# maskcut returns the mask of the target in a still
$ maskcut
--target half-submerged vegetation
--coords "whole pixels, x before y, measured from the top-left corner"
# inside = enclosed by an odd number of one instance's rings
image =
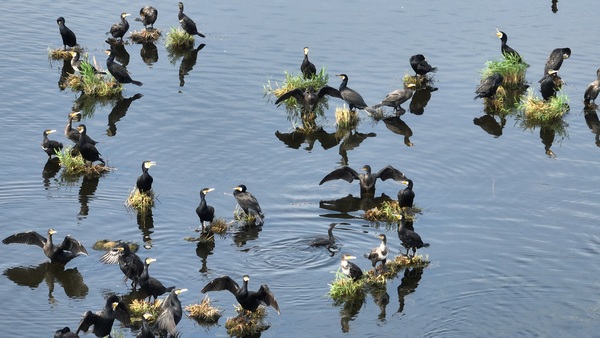
[[[556,122],[556,121],[561,119],[569,110],[569,100],[565,93],[560,93],[547,100],[544,100],[533,95],[533,90],[530,89],[527,94],[523,99],[518,108],[519,110],[523,112],[523,120],[530,124],[543,124]]]
[[[217,307],[213,306],[209,297],[205,295],[205,298],[198,304],[192,304],[185,307],[185,309],[188,313],[188,317],[192,318],[197,321],[200,325],[207,326],[212,325],[217,323],[219,319],[222,315],[223,310]]]
[[[72,91],[79,92],[91,97],[107,99],[116,98],[120,98],[122,95],[123,86],[108,75],[98,74],[90,63],[86,62],[82,62],[80,65],[80,74],[70,74],[65,82]]]
[[[402,214],[404,218],[410,221],[414,221],[416,218],[416,214],[422,214],[422,209],[418,207],[400,207],[397,200],[392,200],[390,201],[384,201],[380,206],[369,209],[364,212],[363,218],[372,222],[379,221],[388,223],[392,223],[398,220],[397,214]]]
[[[231,336],[241,337],[246,336],[255,335],[268,329],[271,325],[263,321],[267,314],[266,308],[263,306],[259,306],[256,311],[252,312],[246,310],[236,304],[235,309],[238,314],[238,316],[232,318],[228,318],[225,324],[225,328],[227,329],[227,333]]]
[[[167,34],[166,42],[165,46],[166,46],[168,50],[177,51],[182,51],[192,49],[195,41],[193,36],[187,33],[182,29],[178,27],[171,27],[170,31]]]
[[[503,83],[503,87],[508,88],[522,87],[525,83],[525,79],[526,71],[529,65],[521,61],[520,57],[510,54],[506,54],[502,60],[487,61],[485,67],[482,72],[482,78],[487,77],[494,73],[498,73],[502,75],[504,79]]]
[[[140,212],[144,213],[151,209],[154,205],[155,201],[155,195],[153,189],[146,192],[141,192],[135,187],[130,193],[125,203],[126,207],[138,210]]]
[[[132,32],[129,38],[131,39],[133,43],[143,44],[146,43],[151,43],[155,42],[161,37],[162,33],[159,29],[143,29],[141,30]]]
[[[76,149],[74,150],[72,146],[67,146],[61,151],[56,153],[60,161],[61,165],[64,169],[64,174],[69,175],[83,175],[100,176],[114,169],[111,167],[99,164],[94,164],[88,165]]]

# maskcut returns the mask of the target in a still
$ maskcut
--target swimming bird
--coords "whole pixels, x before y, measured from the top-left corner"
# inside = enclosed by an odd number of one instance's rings
[[[87,129],[84,124],[80,124],[77,128],[80,134],[80,137],[77,146],[81,155],[85,161],[88,161],[92,163],[96,161],[100,161],[104,166],[105,162],[100,156],[101,155],[93,144],[88,143],[86,136],[87,136]]]
[[[152,161],[144,161],[142,164],[142,175],[139,176],[136,181],[136,186],[139,192],[142,193],[148,193],[152,188],[153,178],[148,172],[149,168],[156,165],[156,162]]]
[[[176,326],[180,321],[182,317],[182,309],[181,302],[178,297],[182,293],[189,290],[185,289],[173,289],[170,293],[161,304],[161,312],[157,318],[155,326],[160,331],[163,333],[166,332],[171,337],[177,337],[177,330]]]
[[[140,18],[136,18],[135,21],[141,21],[147,30],[149,25],[150,26],[150,30],[154,30],[153,25],[156,21],[157,20],[158,10],[155,8],[151,6],[146,6],[142,8],[141,7],[139,14],[140,14]]]
[[[142,274],[140,275],[139,282],[141,288],[148,296],[148,301],[150,301],[151,297],[154,297],[154,301],[156,301],[157,297],[171,291],[175,289],[174,285],[170,287],[165,287],[160,281],[153,277],[149,276],[148,268],[151,263],[157,260],[153,258],[146,258],[144,262],[144,266]]]
[[[66,26],[65,25],[65,20],[62,16],[57,18],[57,23],[59,27],[59,31],[61,35],[64,49],[65,51],[67,46],[71,47],[75,47],[77,45],[76,36],[73,31]]]
[[[196,212],[200,220],[202,233],[206,232],[205,231],[205,222],[213,223],[214,215],[215,211],[213,206],[208,205],[205,198],[206,194],[214,190],[214,188],[204,188],[200,190],[200,202],[197,208],[196,207]]]
[[[136,336],[136,338],[155,338],[155,335],[150,325],[149,324],[148,320],[153,317],[152,314],[148,313],[144,313],[142,316],[142,324],[140,330]]]
[[[597,70],[597,79],[589,84],[584,94],[584,101],[585,105],[588,105],[591,101],[595,103],[595,100],[600,92],[600,68],[598,69]]]
[[[248,275],[244,275],[242,287],[239,287],[237,283],[228,276],[224,276],[216,278],[204,286],[201,292],[204,293],[211,291],[216,291],[227,290],[234,294],[240,305],[246,310],[254,313],[260,305],[264,303],[265,305],[273,307],[279,314],[280,312],[279,307],[274,295],[270,290],[266,284],[261,285],[261,286],[257,292],[252,291],[248,291],[248,282],[250,278]]]
[[[409,60],[411,67],[415,72],[417,77],[418,76],[423,76],[430,72],[435,72],[437,71],[437,67],[432,67],[428,62],[424,55],[420,54],[417,54],[410,57]]]
[[[341,263],[340,264],[342,273],[356,281],[362,278],[363,274],[363,273],[360,267],[359,267],[354,263],[349,261],[357,258],[354,256],[352,256],[348,254],[343,254],[341,259]]]
[[[130,246],[126,243],[120,243],[112,249],[101,256],[100,261],[105,264],[119,264],[120,269],[127,279],[131,279],[131,286],[133,291],[135,292],[140,282],[140,278],[144,269],[144,264],[137,254],[131,251]]]
[[[57,141],[48,139],[48,135],[52,133],[56,132],[56,130],[45,129],[43,133],[43,140],[41,144],[43,150],[45,151],[49,159],[52,155],[56,155],[56,152],[60,151],[63,147],[62,143]]]
[[[205,36],[204,34],[200,33],[197,29],[196,23],[190,18],[185,14],[183,13],[184,9],[184,6],[182,2],[178,3],[179,10],[178,17],[180,24],[184,31],[191,35],[199,35],[199,36],[204,38]]]
[[[105,306],[102,310],[95,313],[90,311],[86,311],[83,316],[76,331],[78,335],[80,331],[87,332],[93,326],[92,332],[98,337],[110,336],[114,320],[117,319],[126,326],[130,326],[131,323],[129,311],[126,304],[116,295],[111,295],[106,300]]]
[[[522,62],[522,59],[518,52],[517,53],[514,49],[507,45],[507,40],[508,38],[505,32],[500,31],[496,28],[497,32],[496,33],[497,37],[501,39],[501,52],[506,59],[508,57],[506,56],[511,56],[515,58],[516,58],[517,62]]]
[[[111,45],[111,50],[106,50],[105,52],[108,56],[106,63],[108,70],[118,83],[130,83],[134,84],[142,87],[143,83],[132,79],[129,74],[127,70],[123,65],[119,64],[114,61],[115,57],[115,53]]]
[[[345,74],[338,74],[340,75],[335,75],[343,79],[339,87],[339,93],[341,97],[349,106],[350,111],[356,108],[361,109],[368,107],[361,95],[357,92],[351,88],[347,87],[348,80],[348,76]]]
[[[407,249],[406,256],[409,256],[409,250],[413,250],[413,257],[416,255],[417,249],[430,247],[430,243],[424,243],[421,238],[420,235],[413,230],[407,228],[407,221],[401,215],[397,215],[397,217],[400,221],[400,224],[398,224],[398,235],[403,247]]]
[[[28,231],[11,235],[2,240],[2,244],[11,244],[15,243],[32,245],[36,245],[43,249],[45,255],[49,258],[51,263],[66,264],[71,260],[81,254],[88,255],[87,251],[83,245],[79,241],[68,235],[66,235],[62,243],[58,245],[54,245],[52,236],[58,232],[51,228],[47,231],[47,238],[34,231]]]
[[[255,218],[255,225],[260,226],[264,224],[264,215],[258,202],[258,201],[254,195],[247,191],[246,185],[239,185],[232,190],[234,190],[233,194],[238,204],[242,209],[247,216],[251,216]]]
[[[404,184],[408,184],[406,188],[398,192],[398,201],[399,207],[403,208],[405,207],[412,208],[415,196],[415,194],[413,190],[413,181],[409,179],[407,179],[401,182]]]
[[[121,21],[112,25],[109,31],[113,38],[118,39],[122,42],[123,41],[123,37],[127,32],[129,28],[129,24],[127,20],[126,21],[126,17],[131,15],[131,14],[123,12],[120,16]]]
[[[373,249],[367,254],[363,255],[370,260],[374,269],[374,274],[377,275],[377,271],[376,266],[378,262],[381,262],[381,268],[385,270],[386,268],[386,261],[388,253],[388,249],[386,243],[387,243],[386,234],[379,234],[378,237],[382,240],[379,246]]]
[[[569,58],[571,54],[570,48],[555,48],[550,54],[545,64],[544,73],[545,75],[539,81],[540,84],[549,70],[554,70],[559,71],[562,64],[564,60]]]
[[[401,89],[397,89],[387,94],[385,98],[378,104],[372,106],[371,108],[376,109],[382,106],[388,106],[394,108],[394,110],[399,111],[402,109],[401,104],[409,100],[413,95],[415,91],[416,86],[413,82]]]
[[[328,174],[320,181],[319,186],[326,182],[336,179],[342,179],[350,183],[358,179],[360,186],[361,196],[364,195],[374,196],[375,192],[375,184],[377,179],[380,179],[384,181],[388,179],[393,179],[396,181],[402,181],[406,179],[404,174],[390,165],[386,166],[376,173],[372,173],[370,165],[364,165],[361,169],[366,172],[360,174],[353,169],[347,166],[344,166],[334,170]]]
[[[540,91],[544,100],[549,100],[550,98],[555,96],[558,89],[556,83],[561,81],[559,80],[557,73],[559,73],[555,70],[550,70],[546,76],[542,79],[540,87]]]
[[[328,228],[328,237],[326,238],[317,238],[313,240],[310,244],[311,247],[319,247],[324,246],[328,248],[328,249],[334,247],[335,247],[335,239],[333,235],[333,230],[338,223],[331,223]]]
[[[504,78],[500,73],[494,73],[489,76],[481,80],[480,84],[477,88],[475,92],[477,94],[474,98],[474,100],[478,98],[489,98],[494,97],[496,93],[498,88],[503,82]]]
[[[309,49],[308,47],[304,47],[304,56],[303,60],[301,64],[301,72],[302,72],[305,79],[309,79],[314,77],[316,74],[316,68],[314,64],[309,61],[308,56]]]
[[[56,330],[54,334],[54,338],[79,338],[79,336],[73,332],[71,332],[69,327],[65,327],[63,328],[64,329]]]
[[[289,91],[283,94],[276,100],[275,104],[278,104],[292,97],[294,97],[298,103],[300,103],[306,112],[314,112],[316,109],[319,100],[326,95],[334,97],[341,98],[340,94],[338,90],[332,87],[325,85],[316,92],[313,86],[309,86],[303,91],[302,89],[298,88]]]
[[[70,63],[73,69],[76,71],[81,73],[82,71],[81,64],[86,64],[90,66],[93,71],[94,74],[107,74],[104,72],[98,71],[95,67],[88,62],[86,62],[80,59],[80,55],[79,51],[75,50],[70,52],[70,53],[72,57]]]

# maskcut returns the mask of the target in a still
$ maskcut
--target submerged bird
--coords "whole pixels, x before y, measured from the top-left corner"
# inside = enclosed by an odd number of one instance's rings
[[[370,165],[366,165],[360,168],[366,172],[364,174],[360,174],[353,169],[347,166],[342,167],[334,170],[328,174],[320,181],[319,186],[326,182],[336,179],[342,179],[350,183],[352,183],[355,179],[359,180],[361,195],[366,194],[364,195],[374,196],[375,192],[375,183],[378,178],[384,181],[388,179],[393,179],[396,181],[402,181],[406,179],[404,174],[390,165],[386,166],[376,173],[372,173]]]
[[[397,215],[398,219],[400,220],[400,224],[398,226],[398,235],[403,247],[407,249],[406,256],[409,256],[409,250],[413,250],[413,257],[416,255],[417,249],[429,247],[430,243],[424,243],[419,235],[413,230],[408,229],[406,226],[406,221],[401,215]]]
[[[503,82],[504,78],[501,74],[497,73],[493,73],[481,81],[475,92],[477,94],[474,98],[474,100],[478,98],[489,98],[494,97],[496,93],[498,88]]]
[[[242,209],[247,216],[251,216],[255,218],[255,225],[261,226],[264,222],[264,216],[258,201],[254,195],[247,191],[246,185],[239,185],[232,190],[234,190],[233,194],[238,204]]]
[[[228,276],[224,276],[216,278],[207,284],[201,291],[203,293],[214,291],[228,290],[235,295],[236,299],[244,309],[251,312],[255,312],[259,306],[263,303],[274,308],[279,314],[280,312],[279,307],[274,295],[270,290],[266,284],[261,285],[261,286],[257,292],[252,291],[248,291],[248,286],[249,276],[244,274],[243,279],[243,284],[240,288],[237,283]]]
[[[376,266],[378,262],[381,262],[381,268],[385,270],[386,268],[386,261],[388,253],[388,249],[386,243],[387,243],[386,234],[379,234],[378,237],[382,240],[379,246],[371,250],[370,253],[363,255],[370,260],[374,269],[374,274],[377,275],[377,271]]]
[[[147,30],[149,25],[152,31],[153,29],[153,24],[156,22],[158,13],[157,9],[151,6],[146,6],[142,8],[141,7],[139,14],[140,14],[140,18],[136,18],[135,21],[141,21]]]
[[[50,259],[51,263],[67,264],[71,260],[81,254],[88,255],[88,254],[85,248],[80,242],[69,235],[66,235],[62,243],[58,245],[54,245],[52,236],[58,232],[50,228],[47,233],[47,238],[45,238],[35,231],[29,231],[21,233],[17,233],[7,237],[1,241],[4,244],[11,244],[15,243],[33,245],[38,246],[42,248],[46,256]]]
[[[305,79],[309,79],[314,77],[316,74],[316,68],[314,64],[309,61],[308,56],[309,49],[308,47],[304,47],[304,58],[301,65],[301,71]]]
[[[546,76],[541,80],[540,91],[544,100],[549,100],[550,98],[555,96],[558,89],[556,83],[560,81],[556,70],[550,70]]]
[[[133,291],[135,292],[139,282],[142,273],[144,269],[144,265],[139,256],[132,251],[127,243],[120,243],[109,251],[104,254],[100,259],[101,262],[105,264],[119,264],[120,269],[127,278],[124,280],[131,279],[131,286]]]
[[[415,54],[417,55],[414,55],[409,58],[409,62],[412,68],[418,76],[423,76],[427,74],[429,72],[435,72],[437,71],[437,67],[432,67],[428,62],[424,56],[425,55],[419,54]]]
[[[99,71],[92,65],[88,62],[86,62],[80,59],[80,55],[79,51],[75,50],[70,52],[70,53],[72,57],[70,63],[73,69],[81,73],[82,71],[81,64],[86,64],[90,66],[94,73],[95,74],[106,74],[105,72],[101,72]]]
[[[401,104],[409,100],[413,95],[415,91],[416,85],[413,82],[407,85],[402,89],[397,89],[387,94],[386,96],[380,103],[370,107],[374,109],[384,106],[388,106],[394,108],[394,110],[399,111],[402,109]]]
[[[154,334],[150,325],[149,324],[148,320],[153,317],[152,314],[148,313],[144,313],[142,316],[142,324],[140,330],[136,336],[136,338],[155,338],[155,334]]]
[[[564,60],[569,58],[571,54],[570,48],[555,48],[550,54],[545,64],[544,73],[545,74],[543,78],[539,80],[539,84],[543,80],[545,76],[550,70],[554,70],[559,71],[560,67],[561,67]]]
[[[328,228],[328,237],[326,238],[317,238],[313,240],[310,244],[311,247],[319,247],[324,246],[328,248],[328,249],[334,247],[335,247],[335,239],[333,235],[333,230],[338,223],[331,223]]]
[[[184,6],[182,2],[178,3],[179,10],[178,17],[180,24],[184,31],[191,35],[199,35],[199,36],[204,38],[205,36],[204,34],[200,33],[197,29],[196,23],[190,18],[185,14],[183,13],[184,9]]]
[[[515,58],[516,58],[517,62],[522,62],[521,56],[514,49],[507,45],[507,41],[508,37],[507,37],[506,33],[502,32],[497,29],[496,36],[501,39],[501,52],[506,59],[508,57],[506,56],[511,56]]]
[[[342,273],[356,281],[362,278],[363,274],[362,270],[356,264],[352,262],[349,261],[352,259],[356,259],[356,257],[348,254],[343,254],[341,259],[341,263],[340,264]]]
[[[356,108],[361,109],[368,107],[361,95],[357,92],[351,88],[347,87],[348,80],[348,76],[345,74],[338,74],[340,75],[335,75],[343,79],[339,87],[339,93],[341,97],[349,106],[350,111]]]
[[[314,112],[317,106],[319,100],[326,95],[329,95],[334,97],[341,98],[340,93],[338,90],[332,87],[326,85],[317,91],[316,92],[313,86],[308,86],[304,91],[299,88],[294,89],[287,92],[282,95],[276,100],[275,104],[278,104],[290,98],[290,97],[294,97],[298,103],[302,105],[305,111],[310,112]]]
[[[165,287],[160,281],[153,277],[149,276],[148,269],[150,264],[157,260],[153,258],[146,258],[144,262],[144,266],[142,274],[140,276],[139,281],[141,289],[148,295],[148,301],[150,301],[151,297],[154,297],[154,301],[156,301],[157,297],[171,291],[175,289],[174,285],[170,287]]]
[[[111,47],[111,50],[106,50],[105,52],[108,56],[106,63],[108,70],[118,83],[130,83],[134,84],[138,86],[142,86],[143,84],[142,82],[136,81],[131,78],[128,71],[123,65],[119,64],[114,61],[115,57],[115,53],[113,49],[115,47]]]
[[[89,143],[86,138],[87,134],[87,130],[85,124],[80,124],[77,129],[80,134],[79,140],[77,146],[81,155],[85,161],[93,162],[98,161],[102,162],[103,166],[106,162],[99,156],[101,155],[93,144]]]
[[[127,32],[129,28],[129,24],[127,20],[126,21],[126,17],[131,15],[131,14],[123,12],[120,16],[121,21],[112,25],[109,31],[113,38],[118,39],[122,42],[123,41],[123,37]]]
[[[76,46],[77,45],[76,36],[73,31],[66,26],[65,25],[65,20],[62,16],[57,18],[57,23],[59,27],[59,31],[61,35],[64,49],[65,51],[67,46],[72,47]]]
[[[398,192],[398,203],[400,208],[407,207],[412,208],[414,202],[415,194],[413,190],[413,181],[409,179],[407,179],[401,182],[404,184],[408,184],[406,188]]]
[[[166,331],[170,337],[177,337],[177,332],[176,325],[180,322],[183,313],[182,310],[181,302],[178,297],[183,292],[187,291],[187,289],[173,289],[170,293],[161,304],[161,312],[158,317],[156,321],[155,327],[164,332]]]
[[[90,311],[86,311],[83,316],[76,331],[78,335],[80,331],[87,332],[93,326],[92,332],[98,337],[110,336],[114,320],[117,319],[126,326],[130,326],[131,323],[129,311],[126,304],[116,295],[112,295],[107,298],[104,308],[101,311],[94,313]]]
[[[63,144],[57,141],[48,139],[48,135],[52,133],[56,132],[56,130],[45,129],[43,133],[43,140],[41,144],[43,150],[45,151],[49,158],[53,155],[54,155],[58,152],[63,148]]]
[[[57,330],[56,330],[54,334],[54,338],[79,338],[79,337],[76,333],[72,332],[71,332],[69,327],[64,327],[63,329]]]
[[[214,190],[214,188],[204,188],[200,190],[200,202],[197,208],[196,207],[196,212],[200,220],[202,233],[206,232],[205,231],[205,222],[209,222],[209,224],[213,222],[215,212],[214,207],[208,205],[205,198],[206,194]]]
[[[600,92],[600,67],[597,71],[597,79],[589,84],[584,94],[584,101],[585,105],[588,105],[591,101],[595,103],[595,100]]]
[[[136,181],[136,186],[139,192],[142,193],[148,193],[152,188],[153,178],[148,172],[149,168],[156,165],[156,162],[152,161],[144,161],[142,164],[142,175],[139,176]]]

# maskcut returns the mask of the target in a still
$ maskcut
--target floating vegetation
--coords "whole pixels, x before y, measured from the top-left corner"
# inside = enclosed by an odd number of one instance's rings
[[[345,130],[353,129],[357,126],[360,121],[359,115],[358,115],[357,111],[348,109],[345,105],[342,107],[337,107],[335,111],[336,125],[337,123],[338,128]]]
[[[188,317],[195,319],[199,324],[204,325],[211,325],[217,323],[219,319],[222,315],[223,310],[217,307],[212,306],[210,298],[206,296],[199,304],[192,304],[185,307],[185,309],[188,313]]]
[[[167,49],[172,49],[170,50],[177,51],[188,50],[194,47],[194,37],[186,32],[182,29],[178,27],[171,27],[170,31],[167,33],[166,44]]]
[[[81,54],[84,50],[77,46],[73,48],[65,50],[61,48],[57,49],[50,49],[48,46],[48,55],[49,59],[56,60],[69,60],[72,58],[71,51],[78,50]]]
[[[229,228],[229,225],[224,218],[217,218],[212,221],[212,222],[210,226],[210,230],[214,233],[219,234],[225,234]]]
[[[151,43],[156,41],[160,38],[162,34],[160,30],[158,29],[153,29],[149,30],[145,29],[140,30],[142,31],[136,31],[132,32],[129,38],[135,43],[141,44],[146,43]]]
[[[83,175],[100,176],[105,173],[109,172],[114,169],[108,166],[97,164],[87,165],[85,160],[81,156],[78,152],[75,156],[72,151],[73,147],[71,146],[66,146],[63,150],[56,153],[64,169],[64,173],[68,175]]]
[[[504,79],[503,84],[504,88],[511,88],[524,86],[526,71],[529,65],[523,62],[519,62],[520,58],[511,54],[507,54],[502,61],[487,61],[485,67],[481,73],[483,79],[494,73],[498,73],[502,75]]]
[[[410,75],[406,74],[403,79],[404,87],[406,87],[410,84],[416,85],[415,90],[418,90],[426,87],[430,85],[433,81],[432,79],[425,75],[425,76]]]
[[[246,214],[237,204],[234,210],[234,219],[239,222],[243,223],[245,225],[254,225],[256,220],[255,216],[251,214]]]
[[[533,95],[533,90],[530,89],[526,97],[525,96],[518,108],[523,112],[524,122],[525,120],[527,125],[536,124],[542,124],[551,123],[561,119],[563,115],[569,111],[568,97],[564,93],[560,93],[546,101]]]
[[[139,244],[137,243],[132,242],[114,241],[106,239],[101,239],[94,243],[92,247],[94,250],[103,251],[108,251],[112,249],[118,245],[122,243],[124,243],[128,245],[130,249],[133,253],[137,252],[139,249]]]
[[[405,219],[409,221],[414,221],[416,218],[415,214],[422,214],[422,209],[418,207],[405,207],[401,208],[396,200],[389,201],[384,201],[381,206],[366,210],[363,216],[364,219],[371,221],[381,221],[389,223],[392,223],[398,220],[398,214],[402,214]]]
[[[72,91],[81,92],[89,96],[104,98],[120,98],[122,94],[123,86],[113,79],[109,79],[108,75],[97,74],[91,64],[83,61],[80,65],[81,75],[71,74],[66,80],[66,84]]]
[[[150,209],[154,206],[154,201],[155,195],[153,190],[148,190],[150,191],[144,193],[140,192],[136,187],[130,193],[125,203],[126,207],[130,208],[135,209],[143,213],[147,212]]]
[[[229,335],[238,337],[245,336],[254,335],[266,330],[271,326],[263,321],[267,313],[265,306],[259,306],[257,310],[253,312],[247,311],[240,306],[235,305],[235,310],[239,315],[235,317],[226,319],[225,327]]]
[[[360,298],[364,298],[366,292],[364,288],[366,279],[362,278],[356,281],[342,273],[340,268],[336,273],[336,277],[333,283],[329,284],[330,288],[329,292],[329,296],[335,301],[346,301],[352,299]]]
[[[128,306],[132,323],[133,321],[142,321],[142,317],[145,313],[149,313],[151,316],[148,320],[149,323],[153,323],[160,314],[161,310],[162,299],[159,299],[153,302],[149,302],[143,299],[134,299]]]

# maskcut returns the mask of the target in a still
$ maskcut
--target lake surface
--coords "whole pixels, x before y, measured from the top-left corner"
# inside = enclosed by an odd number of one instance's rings
[[[206,35],[192,70],[180,79],[181,59],[170,60],[163,41],[169,28],[178,26],[176,2],[153,2],[160,14],[155,26],[164,32],[157,45],[158,60],[147,65],[140,56],[142,45],[127,45],[128,69],[144,86],[125,85],[124,98],[144,94],[140,99],[98,106],[84,121],[104,158],[116,170],[98,179],[66,180],[57,167],[45,167],[47,158],[40,146],[43,129],[58,129],[51,137],[69,145],[61,132],[79,94],[58,88],[63,62],[47,60],[47,49],[62,46],[55,19],[62,15],[86,51],[105,67],[106,33],[122,11],[130,12],[130,30],[142,29],[133,19],[145,2],[110,3],[93,0],[84,2],[6,3],[0,15],[6,29],[0,40],[2,59],[0,141],[4,146],[0,177],[1,237],[30,229],[44,234],[50,226],[58,230],[57,239],[69,233],[87,246],[90,255],[74,259],[61,271],[44,271],[46,258],[39,248],[22,245],[0,245],[0,292],[3,296],[0,318],[3,336],[48,337],[65,325],[75,330],[85,310],[100,311],[107,293],[129,294],[119,267],[100,264],[102,252],[90,248],[99,239],[122,239],[141,243],[140,256],[156,258],[150,274],[167,284],[190,289],[180,297],[184,306],[202,300],[201,287],[217,276],[228,275],[237,281],[249,273],[252,291],[266,282],[280,303],[281,315],[269,308],[270,327],[262,337],[326,336],[431,337],[484,336],[595,336],[600,328],[600,290],[599,165],[600,143],[586,123],[582,97],[598,68],[597,1],[559,2],[555,13],[550,1],[518,1],[490,2],[406,1],[363,3],[352,1],[317,1],[287,2],[243,1],[186,3],[186,12]],[[307,247],[312,238],[325,236],[330,222],[348,222],[334,231],[342,252],[353,254],[364,271],[371,266],[361,255],[378,245],[377,233],[386,233],[393,256],[402,251],[396,233],[361,219],[362,210],[342,212],[323,209],[320,202],[360,195],[358,185],[339,181],[317,185],[324,176],[343,163],[358,169],[368,163],[376,170],[392,164],[415,182],[416,204],[423,210],[414,227],[432,247],[419,251],[432,261],[423,271],[411,271],[387,282],[388,299],[375,301],[369,294],[359,311],[349,313],[326,296],[342,255]],[[276,136],[294,131],[283,107],[275,107],[273,98],[264,97],[263,84],[282,81],[285,70],[298,74],[304,46],[310,46],[310,59],[318,68],[325,67],[332,87],[341,83],[333,74],[347,73],[350,85],[372,105],[401,85],[404,74],[413,74],[407,59],[421,52],[438,71],[433,78],[436,88],[422,114],[405,113],[400,119],[410,128],[412,147],[405,146],[404,138],[362,112],[360,126],[345,138],[325,143],[327,138],[300,140],[290,147]],[[556,47],[571,47],[572,55],[559,70],[570,104],[565,137],[548,138],[539,128],[523,130],[515,116],[487,118],[492,134],[473,122],[485,115],[482,101],[472,99],[486,61],[501,58],[496,27],[508,34],[508,42],[529,64],[527,80],[537,95],[546,57]],[[259,200],[266,217],[263,229],[217,236],[213,251],[197,250],[197,244],[183,240],[200,224],[195,213],[201,187],[216,188],[207,198],[219,217],[232,221],[235,204],[231,188],[243,183]],[[151,170],[158,202],[144,228],[123,204],[139,173],[143,159],[158,162]],[[184,337],[226,336],[225,318],[234,316],[235,297],[226,291],[209,295],[225,311],[219,325],[204,329],[185,316],[177,326]],[[330,98],[326,116],[317,120],[327,134],[336,133],[334,109],[344,103]],[[389,180],[377,183],[377,192],[394,198],[403,185]],[[136,335],[130,329],[119,328],[127,338]]]

